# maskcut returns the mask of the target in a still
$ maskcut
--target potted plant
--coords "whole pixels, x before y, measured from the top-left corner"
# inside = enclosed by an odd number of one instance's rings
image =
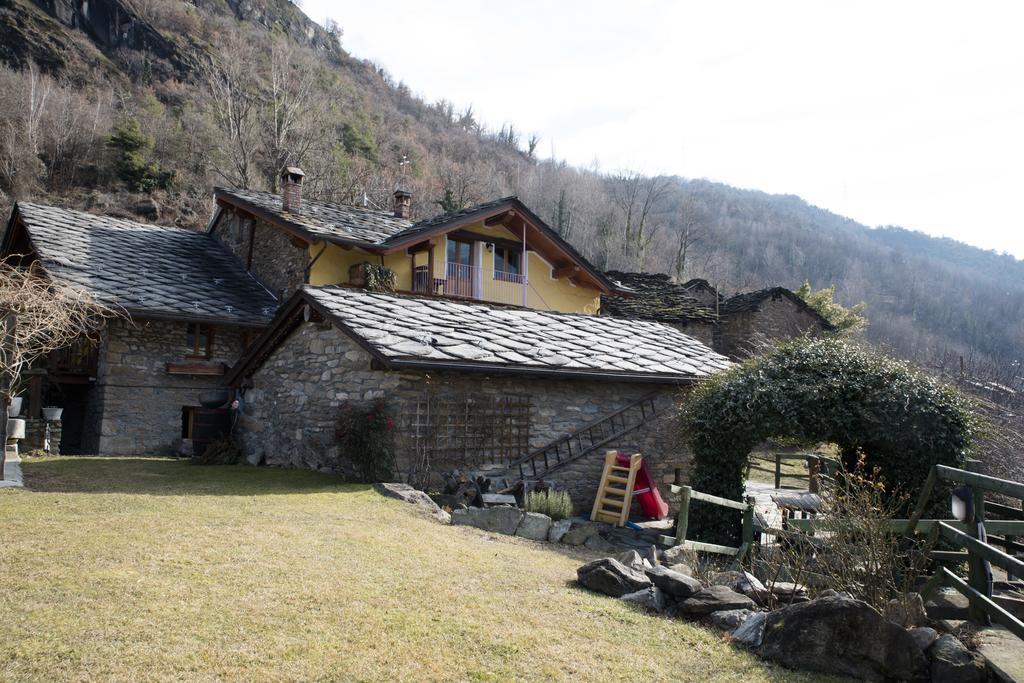
[[[12,418],[16,417],[20,414],[22,407],[23,401],[23,397],[19,396],[14,396],[11,400],[8,410],[8,417]]]
[[[42,408],[42,412],[44,420],[49,421],[56,421],[61,419],[63,408],[59,407],[48,406]]]

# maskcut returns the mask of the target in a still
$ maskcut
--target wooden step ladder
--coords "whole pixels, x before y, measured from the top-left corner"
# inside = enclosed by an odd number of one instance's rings
[[[639,453],[631,455],[628,466],[618,464],[619,451],[609,450],[606,454],[603,472],[591,516],[591,521],[606,522],[621,527],[625,525],[629,515],[636,475],[642,463],[642,458]]]

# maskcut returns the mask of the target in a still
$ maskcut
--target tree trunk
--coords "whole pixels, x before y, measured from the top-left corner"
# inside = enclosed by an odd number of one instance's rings
[[[13,381],[7,371],[14,367],[16,349],[15,348],[15,332],[17,321],[16,315],[11,312],[1,318],[2,336],[0,342],[6,347],[2,352],[7,367],[0,369],[0,406],[2,410],[0,417],[0,482],[5,478],[4,472],[6,463],[7,441],[8,412],[12,397]]]

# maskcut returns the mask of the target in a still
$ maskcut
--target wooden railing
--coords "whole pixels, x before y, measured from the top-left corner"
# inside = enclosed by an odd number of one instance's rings
[[[918,533],[927,534],[925,549],[930,558],[938,562],[968,562],[968,577],[966,581],[944,566],[940,566],[919,591],[926,602],[941,587],[953,588],[967,598],[969,606],[966,616],[975,622],[986,623],[990,620],[1002,625],[1019,638],[1024,639],[1024,623],[999,604],[1002,598],[991,594],[990,573],[986,571],[985,562],[1006,570],[1008,577],[1024,577],[1024,561],[996,548],[997,544],[1010,548],[1019,547],[1015,537],[1024,536],[1024,514],[1017,508],[985,501],[985,492],[991,492],[1024,501],[1024,484],[943,465],[934,465],[926,479],[910,518],[889,520],[891,532],[911,537]],[[946,519],[922,519],[938,482],[970,485],[974,507],[974,521],[969,523]],[[790,520],[791,526],[804,531],[813,531],[821,527],[821,519]],[[933,550],[940,537],[957,550]],[[987,508],[1011,519],[987,519]],[[978,537],[981,526],[987,535],[984,540]]]
[[[734,557],[737,565],[741,564],[752,552],[754,543],[754,506],[752,502],[740,502],[697,491],[688,486],[671,485],[671,492],[680,496],[675,536],[661,536],[658,542],[671,546],[680,546],[697,551],[715,553]],[[687,540],[689,509],[691,501],[699,501],[742,512],[741,546],[735,547]]]

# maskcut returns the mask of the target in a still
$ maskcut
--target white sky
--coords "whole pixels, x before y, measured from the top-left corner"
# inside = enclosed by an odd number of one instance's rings
[[[1024,257],[1024,214],[1020,202],[1024,173],[1024,2],[763,2],[696,2],[525,0],[507,3],[465,0],[339,2],[303,0],[303,10],[317,22],[332,16],[344,29],[343,46],[355,56],[374,60],[428,101],[446,97],[460,109],[471,103],[479,119],[493,128],[512,121],[520,131],[541,135],[540,152],[587,167],[596,161],[603,170],[629,169],[710,179],[769,192],[797,194],[814,204],[871,225],[896,224]]]

